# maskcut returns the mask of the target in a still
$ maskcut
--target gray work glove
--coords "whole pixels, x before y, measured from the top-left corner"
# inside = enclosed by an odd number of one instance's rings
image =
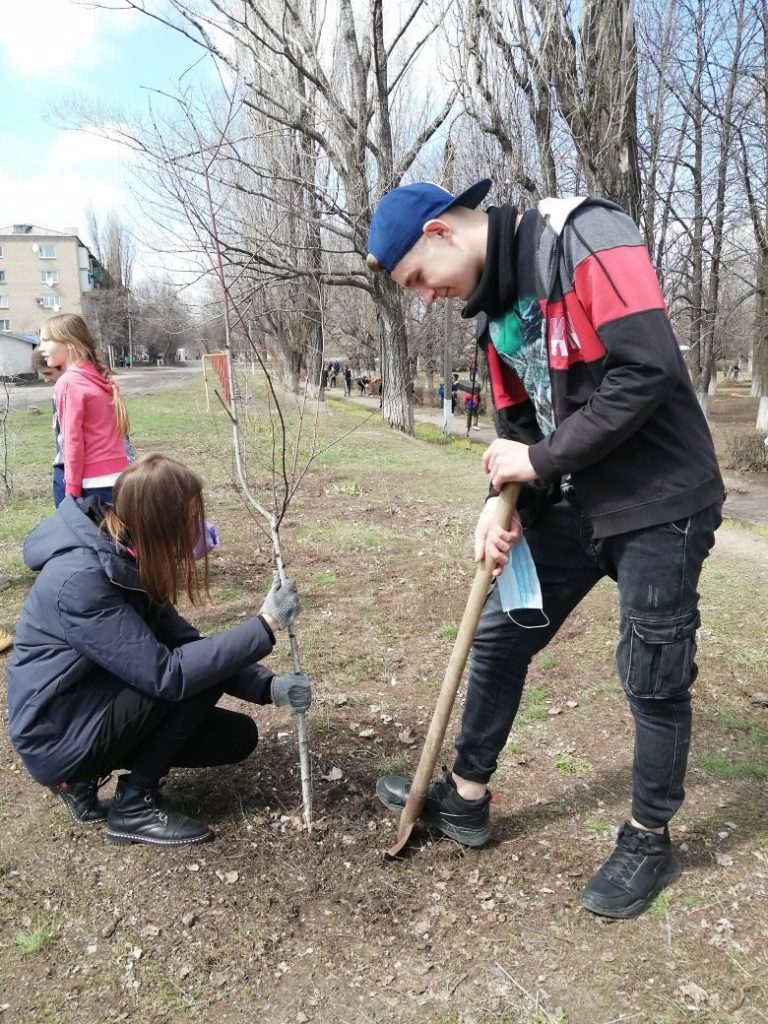
[[[271,686],[271,696],[274,704],[280,706],[289,706],[294,713],[307,711],[312,703],[312,692],[313,684],[311,679],[303,674],[294,672],[272,678]]]
[[[277,576],[264,601],[261,611],[261,615],[267,615],[277,622],[280,629],[289,626],[301,608],[294,580],[288,577],[283,585]]]

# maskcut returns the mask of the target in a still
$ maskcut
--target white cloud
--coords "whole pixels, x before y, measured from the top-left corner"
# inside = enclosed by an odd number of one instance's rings
[[[106,63],[121,35],[137,27],[141,16],[131,11],[106,11],[83,6],[72,0],[6,0],[3,4],[0,49],[14,74],[23,78],[46,79],[77,70],[93,69]]]
[[[111,211],[127,218],[125,175],[126,153],[115,144],[76,132],[61,132],[54,136],[49,146],[31,172],[14,174],[0,168],[0,224],[29,223],[56,229],[76,227],[82,236],[85,232],[85,210],[91,205],[102,219]]]
[[[59,169],[75,168],[87,166],[97,163],[113,163],[117,165],[126,161],[127,149],[115,140],[79,131],[61,131],[54,138],[48,153],[48,160],[52,167]]]

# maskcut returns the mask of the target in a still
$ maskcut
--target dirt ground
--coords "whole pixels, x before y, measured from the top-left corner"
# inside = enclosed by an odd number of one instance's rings
[[[610,924],[579,909],[579,892],[612,847],[615,829],[627,816],[632,754],[632,722],[615,676],[616,599],[612,583],[599,584],[532,666],[524,703],[493,783],[495,840],[474,852],[420,830],[407,859],[386,865],[382,854],[396,836],[396,820],[374,798],[375,779],[385,771],[413,772],[473,575],[469,540],[484,486],[477,453],[405,439],[336,408],[321,429],[348,440],[324,453],[310,471],[283,530],[288,560],[304,602],[298,635],[304,664],[318,684],[309,722],[315,821],[311,835],[301,828],[295,741],[289,716],[229,701],[257,718],[261,740],[253,759],[234,768],[172,772],[166,790],[176,806],[213,824],[217,839],[203,846],[172,851],[111,847],[99,829],[74,826],[51,794],[30,782],[7,738],[3,700],[0,745],[0,1024],[217,1021],[221,1024],[391,1021],[395,1024],[588,1024],[768,1021],[768,653],[764,620],[768,599],[768,536],[726,522],[704,573],[695,730],[685,804],[673,827],[685,874],[640,920]],[[166,447],[210,475],[209,507],[224,540],[212,563],[211,602],[191,615],[205,631],[227,628],[255,610],[269,574],[269,546],[232,491],[229,459],[221,454],[227,423],[201,419],[197,391],[145,399],[134,409],[137,448]],[[20,472],[19,501],[43,510],[44,488]],[[14,561],[9,601],[18,608],[31,578]],[[457,706],[443,753],[447,764],[461,709]],[[284,642],[272,663],[288,668]]]

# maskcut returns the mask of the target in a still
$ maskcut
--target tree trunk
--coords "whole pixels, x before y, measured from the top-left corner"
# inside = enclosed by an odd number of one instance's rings
[[[757,422],[757,430],[768,429],[766,422],[767,411],[765,407],[768,396],[768,248],[764,248],[760,254],[757,271],[754,338],[751,366],[752,380],[752,395],[761,399]]]
[[[580,25],[580,45],[584,70],[582,95],[583,126],[586,130],[582,155],[584,159],[590,190],[603,194],[623,207],[637,223],[641,218],[640,183],[637,141],[636,101],[637,91],[637,58],[634,28],[634,0],[583,0]]]
[[[407,434],[413,434],[414,420],[409,386],[410,382],[407,331],[401,293],[395,284],[382,274],[377,291],[381,296],[377,309],[381,346],[382,414],[385,422],[390,426]]]

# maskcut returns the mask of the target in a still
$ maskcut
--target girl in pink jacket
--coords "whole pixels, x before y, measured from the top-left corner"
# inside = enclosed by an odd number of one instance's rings
[[[76,314],[61,314],[47,319],[40,332],[40,350],[48,366],[60,368],[64,371],[54,386],[54,396],[63,445],[64,465],[54,467],[54,501],[57,507],[66,496],[98,495],[104,502],[111,503],[113,485],[118,476],[129,465],[125,440],[130,428],[127,409],[114,379],[83,319]]]

